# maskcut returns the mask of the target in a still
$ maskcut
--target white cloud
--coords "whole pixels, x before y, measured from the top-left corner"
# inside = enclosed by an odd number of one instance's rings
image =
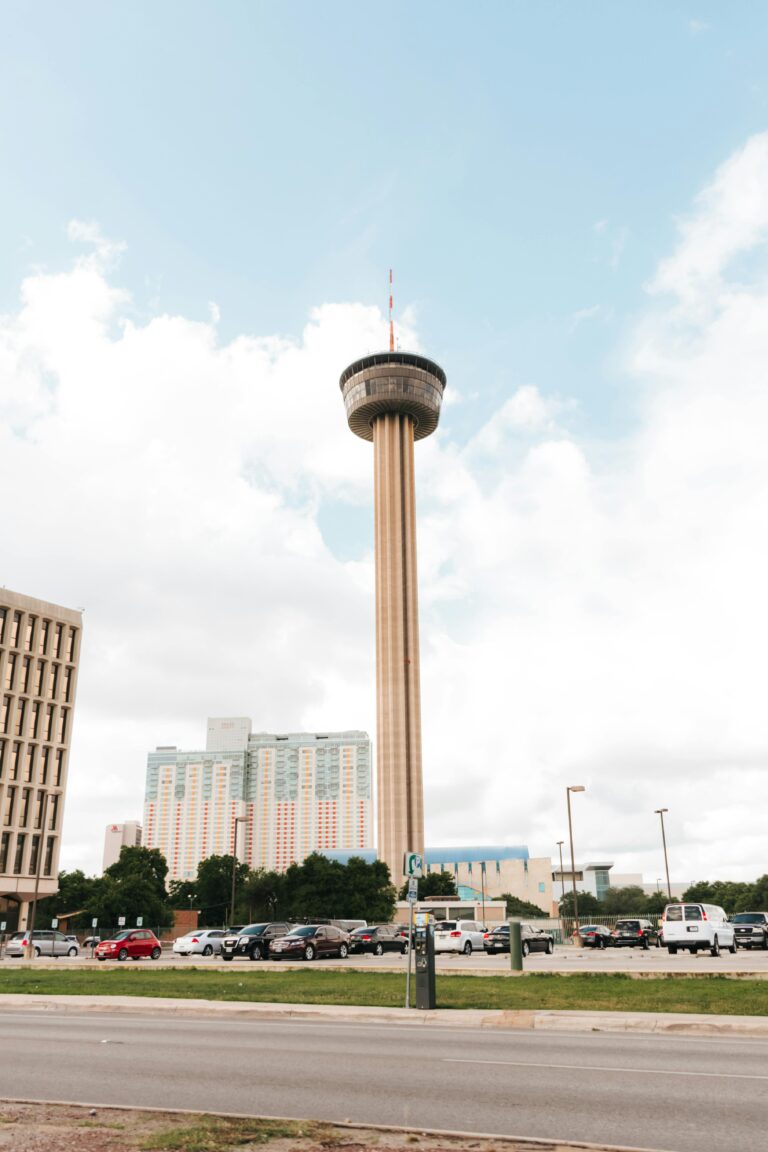
[[[661,875],[657,807],[666,805],[673,877],[750,876],[762,870],[762,812],[768,803],[768,716],[763,705],[763,656],[768,638],[768,550],[763,540],[768,477],[763,431],[768,424],[768,315],[761,207],[749,191],[762,169],[767,141],[758,136],[721,167],[654,281],[657,291],[628,351],[627,379],[637,392],[638,426],[620,442],[594,443],[569,430],[569,405],[528,385],[516,388],[462,449],[441,432],[417,446],[427,836],[431,842],[526,841],[534,853],[550,853],[564,833],[566,784],[587,784],[576,811],[577,851],[582,858],[613,857],[619,870]],[[88,610],[64,849],[66,866],[98,867],[104,824],[140,814],[146,751],[157,743],[199,744],[207,714],[249,714],[262,727],[374,726],[371,536],[359,541],[354,564],[336,559],[318,528],[323,507],[371,506],[372,450],[347,430],[337,381],[354,356],[383,345],[387,322],[377,308],[329,303],[314,309],[299,340],[245,335],[221,344],[215,325],[160,314],[140,325],[105,270],[79,263],[67,274],[37,274],[24,283],[19,311],[0,320],[0,485],[7,492],[3,584]],[[728,279],[731,257],[746,251],[754,261],[751,287]]]

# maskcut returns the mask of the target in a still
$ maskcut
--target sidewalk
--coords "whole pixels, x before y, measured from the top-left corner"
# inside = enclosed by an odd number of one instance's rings
[[[502,1011],[438,1009],[423,1012],[416,1009],[329,1005],[303,1005],[140,997],[98,996],[48,996],[29,994],[7,994],[0,997],[0,1012],[25,1012],[30,1011],[80,1015],[85,1013],[134,1014],[165,1014],[176,1017],[263,1020],[294,1018],[298,1019],[409,1025],[414,1027],[483,1028],[548,1031],[627,1032],[685,1035],[768,1038],[768,1017],[707,1015],[703,1014],[564,1011]]]

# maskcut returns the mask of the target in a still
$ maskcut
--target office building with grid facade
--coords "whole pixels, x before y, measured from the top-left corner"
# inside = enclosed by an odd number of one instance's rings
[[[18,928],[27,927],[28,908],[36,893],[40,898],[57,892],[62,820],[66,788],[82,626],[82,613],[0,588],[0,864],[0,911],[18,912]]]
[[[187,752],[168,745],[148,754],[144,817],[144,844],[161,850],[169,865],[169,879],[194,879],[200,861],[211,855],[236,855],[250,868],[282,871],[317,850],[337,848],[363,852],[372,846],[372,771],[370,738],[362,731],[281,734],[251,733],[247,718],[209,720],[205,752]]]

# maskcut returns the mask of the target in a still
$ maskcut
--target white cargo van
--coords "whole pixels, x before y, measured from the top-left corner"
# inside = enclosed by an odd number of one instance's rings
[[[735,932],[733,924],[729,922],[724,910],[718,906],[700,903],[677,903],[666,905],[662,918],[662,932],[663,942],[672,956],[680,949],[687,949],[693,954],[702,950],[709,950],[712,956],[718,956],[722,948],[728,948],[732,953],[736,953]]]

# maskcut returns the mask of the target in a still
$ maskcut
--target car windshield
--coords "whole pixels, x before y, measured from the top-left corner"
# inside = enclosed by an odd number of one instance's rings
[[[636,920],[621,920],[616,922],[615,929],[620,929],[638,931],[640,928],[640,922]]]
[[[733,922],[741,924],[761,924],[765,922],[765,917],[763,914],[755,913],[741,913],[733,916]]]
[[[288,935],[295,937],[304,937],[313,936],[316,931],[316,926],[303,926],[293,929]]]
[[[124,940],[130,937],[132,930],[126,930],[118,933],[111,937],[110,939],[115,941]]]
[[[266,922],[259,924],[251,925],[244,929],[242,933],[244,935],[262,935],[267,926]]]
[[[447,921],[443,921],[435,925],[435,931],[445,932],[446,931],[452,931],[456,930],[456,922]]]

